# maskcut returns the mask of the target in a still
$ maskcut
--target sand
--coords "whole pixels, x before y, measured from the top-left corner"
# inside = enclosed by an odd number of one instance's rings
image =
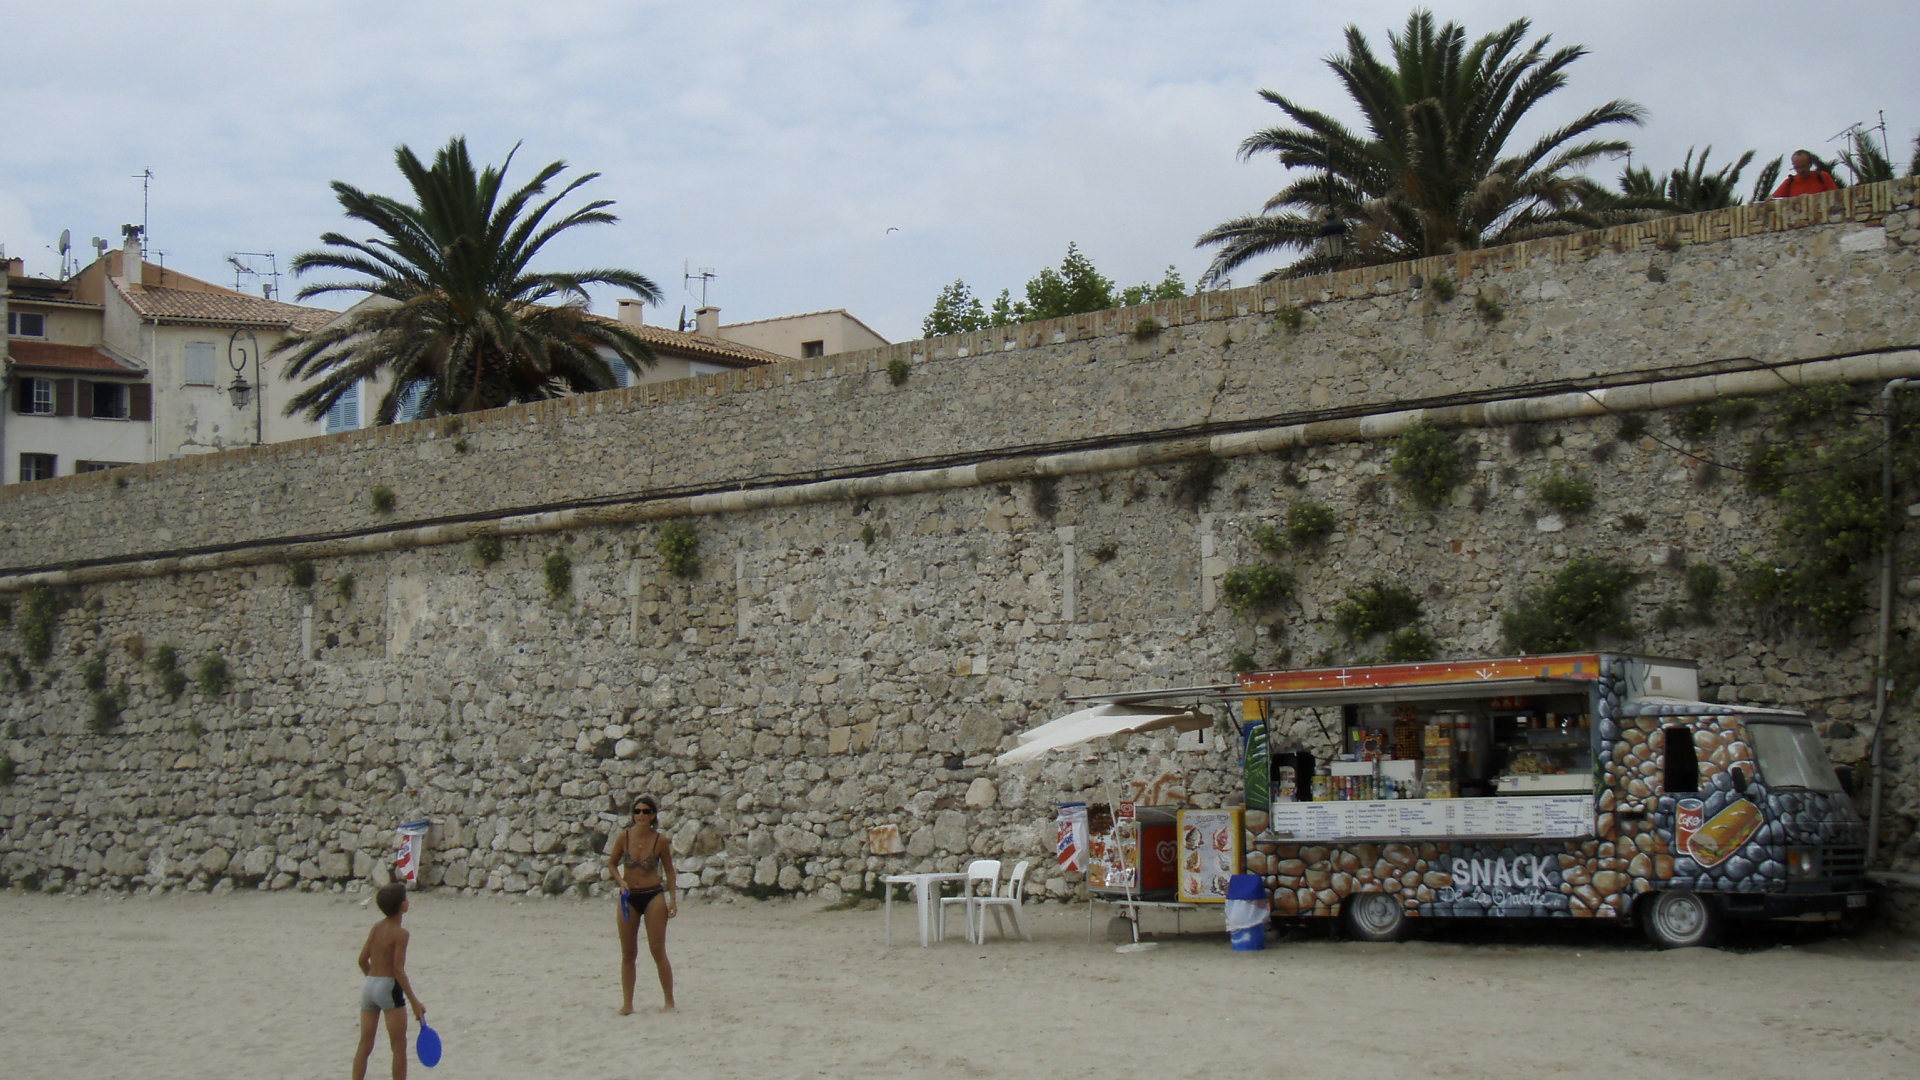
[[[884,946],[879,910],[829,910],[813,901],[688,903],[669,929],[681,1011],[619,1017],[612,902],[445,896],[428,891],[415,899],[410,974],[447,1049],[438,1070],[413,1065],[413,1077],[1115,1077],[1686,1077],[1911,1077],[1919,1049],[1920,944],[1889,937],[1753,943],[1739,949],[1656,952],[1617,932],[1463,936],[1368,946],[1312,936],[1273,942],[1264,952],[1231,951],[1215,914],[1186,917],[1187,933],[1145,951],[1119,952],[1106,939],[1104,913],[1088,945],[1085,907],[1029,907],[1035,941],[915,943],[910,903],[895,904],[895,945]],[[11,892],[0,894],[0,1072],[10,1078],[346,1077],[357,1028],[355,955],[374,914],[364,893],[61,897]],[[640,1001],[658,1002],[643,952]],[[1152,912],[1147,927],[1171,931],[1170,917]]]

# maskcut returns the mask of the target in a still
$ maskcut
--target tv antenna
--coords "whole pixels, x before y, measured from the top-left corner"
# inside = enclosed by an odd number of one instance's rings
[[[1876,110],[1878,119],[1877,124],[1869,125],[1856,121],[1829,138],[1828,143],[1846,139],[1841,159],[1853,170],[1855,183],[1859,182],[1859,170],[1854,165],[1852,159],[1856,156],[1853,152],[1863,140],[1870,147],[1869,134],[1876,131],[1880,133],[1882,143],[1881,154],[1891,164],[1892,157],[1887,137],[1887,127],[1884,116],[1884,110]]]
[[[707,289],[707,284],[717,276],[712,267],[702,267],[696,271],[690,268],[689,264],[683,263],[683,285],[691,295],[691,283],[698,278],[701,286],[700,293],[700,305],[703,309],[708,306]]]
[[[151,246],[151,235],[149,225],[150,193],[151,182],[155,175],[151,167],[147,165],[141,174],[134,174],[133,178],[142,179],[143,199],[143,212],[140,236],[145,244]]]
[[[239,292],[248,291],[242,287],[242,277],[247,276],[257,279],[268,279],[260,284],[261,295],[268,300],[277,300],[280,287],[280,273],[277,267],[277,258],[274,252],[235,252],[227,254],[227,260],[235,273],[234,291]],[[250,261],[242,261],[264,258],[268,263],[268,270],[262,271]]]
[[[72,272],[70,253],[71,253],[71,230],[63,229],[60,235],[58,243],[58,250],[60,258],[60,275],[62,280],[69,278]]]

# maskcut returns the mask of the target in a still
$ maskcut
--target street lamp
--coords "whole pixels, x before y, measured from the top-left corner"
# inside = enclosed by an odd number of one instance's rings
[[[235,375],[228,389],[231,402],[236,409],[245,408],[253,398],[256,389],[260,390],[264,398],[264,386],[260,376],[260,348],[255,334],[248,328],[238,328],[232,334],[229,341],[228,362]],[[260,414],[261,404],[255,401],[256,421],[255,444],[262,442],[262,418]],[[255,383],[248,383],[244,372],[250,362],[253,368]]]

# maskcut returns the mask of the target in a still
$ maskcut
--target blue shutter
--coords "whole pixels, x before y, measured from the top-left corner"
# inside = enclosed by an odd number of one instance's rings
[[[354,430],[359,427],[359,385],[357,382],[338,398],[325,417],[325,431],[329,434]]]

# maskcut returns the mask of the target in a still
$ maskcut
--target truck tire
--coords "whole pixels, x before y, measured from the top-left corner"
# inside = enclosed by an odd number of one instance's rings
[[[1659,948],[1680,948],[1712,945],[1718,940],[1722,919],[1712,897],[1689,891],[1658,891],[1641,903],[1639,917],[1643,931],[1650,942]]]
[[[1342,906],[1342,915],[1347,933],[1354,940],[1376,942],[1391,942],[1400,940],[1406,935],[1408,928],[1404,906],[1397,897],[1382,893],[1359,893],[1350,896]]]

